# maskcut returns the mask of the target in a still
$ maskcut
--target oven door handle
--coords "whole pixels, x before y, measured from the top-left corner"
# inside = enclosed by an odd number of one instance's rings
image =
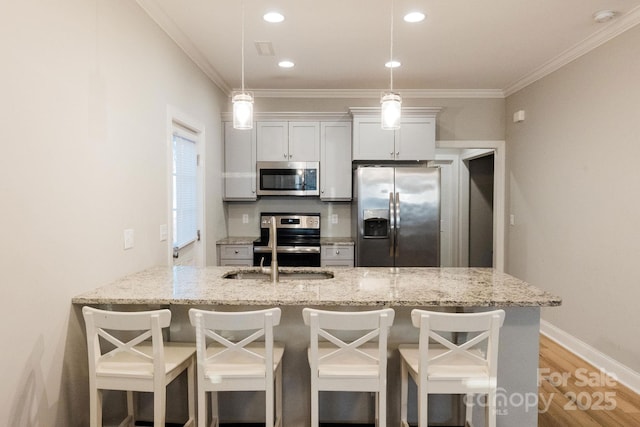
[[[277,246],[276,251],[279,253],[299,253],[303,254],[314,253],[320,253],[320,247],[312,246],[314,247],[288,246]],[[254,246],[253,253],[271,253],[271,249],[267,246]]]

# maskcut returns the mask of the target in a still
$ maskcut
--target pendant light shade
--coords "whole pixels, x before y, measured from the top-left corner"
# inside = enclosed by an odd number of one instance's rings
[[[233,111],[233,127],[236,129],[253,129],[253,105],[254,101],[251,92],[235,92],[232,97]]]
[[[241,6],[242,10],[241,41],[241,91],[232,93],[233,115],[233,125],[234,129],[253,129],[253,108],[254,98],[252,93],[245,91],[244,80],[244,1]]]
[[[400,129],[401,109],[401,105],[402,101],[400,95],[392,92],[387,92],[382,95],[381,100],[381,125],[383,130],[393,130]]]
[[[393,37],[394,5],[394,1],[391,0],[391,13],[390,36],[390,57],[389,61],[390,77],[390,90],[382,94],[381,99],[381,126],[383,130],[393,130],[400,129],[401,113],[401,105],[402,101],[400,95],[393,92],[393,61]]]

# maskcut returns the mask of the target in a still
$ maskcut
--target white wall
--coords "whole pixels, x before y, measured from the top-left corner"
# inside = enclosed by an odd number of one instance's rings
[[[638,338],[640,287],[640,243],[638,222],[640,218],[640,169],[637,164],[640,157],[640,48],[640,26],[638,26],[507,99],[507,118],[520,109],[526,111],[526,121],[515,124],[507,120],[508,208],[515,217],[515,225],[508,229],[507,271],[535,285],[563,297],[562,307],[542,310],[544,319],[640,373],[640,342]]]
[[[0,15],[2,66],[0,83],[2,131],[0,161],[0,217],[3,228],[1,250],[2,294],[0,420],[2,426],[87,426],[85,342],[78,313],[70,305],[72,296],[106,283],[124,274],[167,262],[168,243],[159,241],[159,226],[168,222],[167,154],[166,119],[168,104],[205,124],[207,141],[207,223],[209,260],[215,260],[215,240],[226,233],[220,194],[221,149],[220,110],[227,109],[226,98],[191,62],[133,1],[113,0],[4,1]],[[135,229],[135,248],[123,251],[123,229]]]

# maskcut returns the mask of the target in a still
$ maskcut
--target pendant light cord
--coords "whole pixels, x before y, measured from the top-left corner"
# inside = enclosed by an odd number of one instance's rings
[[[389,63],[390,73],[390,91],[393,92],[393,67],[394,69],[393,62],[393,40],[394,30],[393,32],[394,26],[394,0],[391,0],[391,14],[390,37],[390,59]]]
[[[241,21],[241,57],[242,55],[241,62],[241,90],[244,95],[244,49],[245,41],[244,43],[245,23],[245,5],[243,0],[241,7],[241,16],[242,14]]]

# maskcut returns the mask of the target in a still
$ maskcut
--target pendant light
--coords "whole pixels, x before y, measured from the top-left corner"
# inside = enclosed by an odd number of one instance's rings
[[[233,115],[233,127],[236,129],[253,129],[253,93],[245,91],[244,80],[244,38],[245,28],[244,30],[245,13],[244,2],[242,2],[241,49],[241,92],[236,91],[232,93]]]
[[[394,66],[393,61],[393,41],[394,1],[391,0],[391,14],[390,37],[390,58],[389,62],[390,74],[390,90],[382,94],[381,99],[381,128],[387,130],[395,130],[400,128],[401,110],[401,105],[402,101],[400,95],[393,92],[393,70]]]

